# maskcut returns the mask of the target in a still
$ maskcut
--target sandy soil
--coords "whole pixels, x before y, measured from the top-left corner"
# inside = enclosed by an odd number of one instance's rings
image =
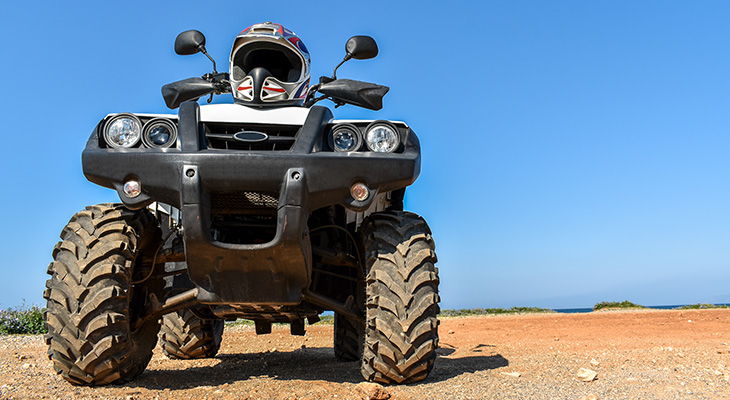
[[[730,310],[698,310],[694,311],[621,311],[580,314],[547,314],[444,319],[440,326],[441,346],[434,371],[426,381],[414,385],[382,387],[361,383],[357,362],[340,363],[332,356],[332,326],[310,326],[305,337],[290,336],[287,329],[275,329],[271,335],[257,336],[246,326],[226,330],[220,354],[214,359],[187,361],[166,359],[158,348],[147,370],[137,381],[125,385],[96,388],[71,386],[55,374],[45,354],[46,348],[41,336],[0,336],[0,399],[231,399],[363,399],[367,398],[418,399],[717,399],[730,397]],[[581,369],[590,370],[586,382],[577,375]]]

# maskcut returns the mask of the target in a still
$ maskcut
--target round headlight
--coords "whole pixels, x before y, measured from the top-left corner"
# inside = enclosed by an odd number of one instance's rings
[[[173,146],[177,139],[177,129],[174,123],[168,119],[158,118],[149,121],[145,124],[142,139],[145,146],[152,148],[165,148]]]
[[[400,144],[400,139],[397,128],[388,122],[381,121],[377,121],[370,124],[367,128],[365,140],[367,146],[371,151],[388,153],[396,151]]]
[[[141,137],[142,129],[142,125],[140,121],[136,116],[129,114],[119,114],[110,120],[106,125],[104,131],[104,139],[109,146],[116,148],[128,148],[137,144]]]
[[[362,140],[360,132],[354,125],[346,124],[341,124],[334,127],[330,136],[331,142],[331,147],[337,152],[347,152],[360,150]]]

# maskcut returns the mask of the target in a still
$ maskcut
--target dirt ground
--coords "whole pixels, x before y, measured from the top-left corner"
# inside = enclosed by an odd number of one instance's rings
[[[165,359],[158,347],[145,373],[136,381],[125,385],[94,388],[71,386],[55,374],[45,354],[46,348],[41,336],[0,336],[0,399],[273,399],[505,399],[730,399],[730,310],[668,311],[616,311],[581,314],[541,314],[445,319],[441,321],[439,357],[432,373],[426,381],[411,385],[382,387],[362,383],[356,362],[338,363],[332,353],[332,326],[310,326],[305,337],[290,336],[287,329],[275,329],[271,335],[258,336],[248,327],[227,328],[219,355],[213,359],[186,361]],[[578,377],[582,369],[589,370],[584,378]]]

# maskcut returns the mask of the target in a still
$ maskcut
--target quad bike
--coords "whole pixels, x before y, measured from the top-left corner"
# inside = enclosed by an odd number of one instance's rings
[[[252,102],[198,105],[199,97],[244,90],[245,82],[233,84],[233,73],[218,73],[213,60],[213,73],[165,85],[162,90],[167,105],[179,114],[109,114],[94,128],[82,156],[84,175],[93,183],[116,190],[122,203],[92,205],[71,217],[54,249],[45,291],[48,353],[56,371],[74,385],[100,385],[125,382],[137,378],[147,366],[159,337],[163,352],[171,358],[199,358],[216,356],[226,320],[252,319],[257,334],[271,333],[272,323],[287,323],[295,336],[305,334],[305,320],[315,324],[323,312],[334,311],[334,354],[340,360],[359,361],[363,378],[385,384],[414,382],[426,378],[433,366],[438,344],[438,273],[431,232],[422,217],[403,210],[405,188],[414,182],[420,172],[420,148],[417,136],[406,123],[394,121],[336,120],[328,108],[313,105],[322,99],[379,110],[388,87],[335,77],[325,77],[295,97],[272,105],[264,104],[265,96],[280,94],[284,90],[257,68],[246,77],[265,86]],[[374,58],[379,50],[373,38],[357,35],[347,42],[345,60]],[[174,50],[181,55],[207,53],[203,33],[188,30],[177,37]]]

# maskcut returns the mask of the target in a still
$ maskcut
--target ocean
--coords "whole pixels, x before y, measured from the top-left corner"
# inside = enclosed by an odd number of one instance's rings
[[[567,308],[565,309],[555,309],[553,310],[559,313],[584,313],[591,312],[594,310],[591,308]],[[686,305],[663,305],[661,306],[645,306],[646,308],[664,310],[677,309]],[[730,304],[726,303],[723,303],[714,305],[721,306],[730,306]]]

